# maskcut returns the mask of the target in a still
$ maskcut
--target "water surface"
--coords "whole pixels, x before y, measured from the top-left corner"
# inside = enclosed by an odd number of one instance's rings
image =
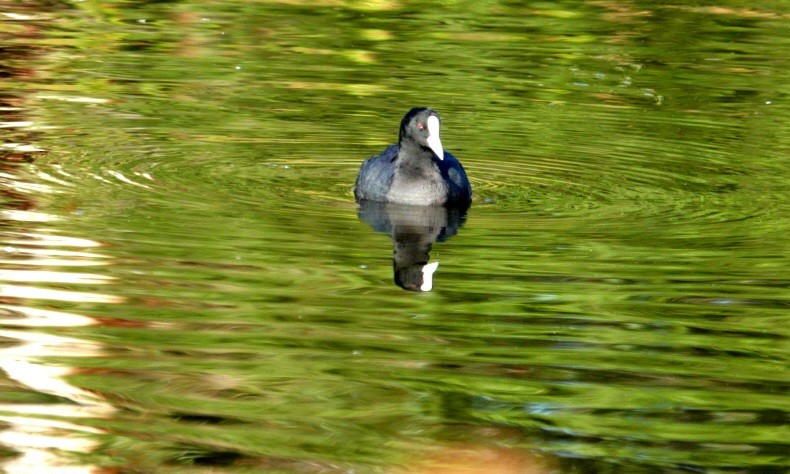
[[[1,455],[6,472],[86,472],[101,467],[113,472],[437,472],[430,462],[512,466],[512,472],[784,472],[788,466],[788,177],[788,9],[781,1],[746,9],[731,1],[712,6],[637,2],[377,2],[79,3],[10,9],[5,18],[2,171],[2,283],[0,287]],[[431,292],[406,292],[393,282],[393,228],[362,220],[351,190],[360,162],[396,140],[399,118],[414,105],[430,105],[443,115],[443,146],[462,160],[474,187],[475,201],[465,218],[432,242],[429,260],[439,262]]]

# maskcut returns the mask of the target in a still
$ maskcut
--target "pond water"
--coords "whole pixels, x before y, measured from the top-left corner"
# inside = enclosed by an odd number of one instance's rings
[[[256,2],[45,2],[3,5],[2,102],[0,340],[0,461],[7,472],[230,473],[512,473],[779,473],[788,470],[788,333],[790,293],[790,159],[790,11],[782,0],[747,8],[732,0],[715,3],[587,0],[555,2],[281,1]],[[443,147],[462,160],[474,188],[474,203],[466,214],[359,209],[351,192],[360,163],[395,141],[401,116],[419,104],[441,112]],[[394,283],[399,268],[392,249],[438,261],[431,292],[407,292]]]

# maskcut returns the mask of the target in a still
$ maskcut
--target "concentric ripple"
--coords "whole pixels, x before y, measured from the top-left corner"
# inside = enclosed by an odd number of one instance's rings
[[[605,148],[600,145],[571,146],[557,155],[526,154],[513,149],[514,159],[488,158],[476,149],[461,157],[474,188],[476,206],[500,212],[526,212],[532,215],[620,220],[650,218],[688,224],[750,219],[776,213],[772,205],[780,191],[780,183],[762,183],[758,189],[749,187],[749,181],[741,178],[751,172],[747,167],[722,166],[705,148],[679,150],[668,147],[650,156],[646,150],[633,147]],[[88,159],[37,165],[38,176],[56,188],[77,190],[90,181],[107,190],[120,187],[142,199],[171,200],[178,196],[187,207],[195,198],[201,203],[215,201],[264,206],[276,204],[305,213],[325,213],[332,208],[353,206],[352,190],[356,172],[365,155],[315,158],[303,156],[283,158],[259,158],[252,149],[243,157],[225,157],[218,153],[190,157],[188,161],[170,156],[143,156],[131,160],[103,163]]]

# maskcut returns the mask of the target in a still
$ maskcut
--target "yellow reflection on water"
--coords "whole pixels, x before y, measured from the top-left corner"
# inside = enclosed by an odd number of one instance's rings
[[[116,278],[102,275],[82,273],[71,273],[55,271],[23,270],[4,270],[0,269],[0,280],[18,282],[48,282],[85,284],[107,284]]]
[[[123,298],[117,296],[94,293],[73,291],[45,289],[31,286],[7,285],[0,285],[0,297],[39,299],[46,299],[70,302],[91,303],[119,303],[123,301]]]
[[[39,328],[57,328],[87,326],[98,324],[94,318],[76,313],[35,307],[41,300],[77,303],[120,303],[124,298],[109,294],[58,288],[46,288],[42,285],[106,285],[114,282],[114,278],[97,274],[58,271],[63,267],[105,266],[110,263],[109,257],[83,249],[99,247],[103,244],[92,240],[54,235],[44,231],[7,233],[3,242],[0,263],[7,267],[0,270],[0,370],[5,373],[6,383],[21,393],[49,395],[40,403],[0,403],[0,445],[18,454],[0,465],[3,471],[12,474],[44,473],[65,474],[79,474],[95,472],[96,466],[78,464],[78,459],[65,453],[89,453],[98,447],[97,435],[103,431],[78,423],[80,419],[108,418],[117,410],[100,395],[83,389],[71,383],[67,379],[79,370],[61,362],[69,358],[104,357],[103,346],[93,341],[40,332]],[[46,221],[39,212],[4,211],[5,216],[28,222]]]
[[[56,235],[40,232],[20,232],[16,234],[18,238],[6,241],[9,243],[16,244],[22,244],[40,246],[55,246],[78,247],[101,247],[101,243],[88,239]]]
[[[66,401],[62,403],[30,404],[0,403],[0,420],[8,426],[0,433],[0,443],[19,453],[17,457],[2,465],[6,473],[15,474],[43,472],[63,474],[92,472],[93,467],[73,465],[67,462],[59,452],[65,451],[83,453],[93,450],[97,445],[97,441],[83,435],[102,433],[96,429],[65,420],[84,418],[107,418],[116,410],[98,395],[76,387],[67,381],[67,377],[75,372],[75,368],[38,362],[44,357],[102,357],[102,346],[91,341],[44,334],[22,330],[0,330],[0,337],[14,343],[0,350],[0,367],[9,378],[26,390],[54,396]],[[3,325],[22,322],[22,326],[40,326],[43,320],[52,320],[58,313],[27,308],[11,307],[21,314],[33,314],[35,323],[29,324],[23,320],[2,320]],[[80,323],[93,324],[93,319],[76,315],[65,315],[67,323],[76,325]]]
[[[96,324],[95,319],[77,314],[60,311],[55,311],[11,305],[0,304],[0,325],[4,326],[31,327],[65,327],[86,326]]]
[[[49,222],[57,220],[57,216],[55,216],[39,212],[13,209],[8,209],[0,211],[0,217],[7,220],[26,222]]]

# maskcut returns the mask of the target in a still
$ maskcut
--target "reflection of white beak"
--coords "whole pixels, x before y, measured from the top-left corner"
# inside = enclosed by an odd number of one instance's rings
[[[423,274],[423,283],[420,287],[421,291],[431,291],[432,287],[432,280],[433,274],[437,268],[440,262],[433,262],[423,266],[422,270]]]
[[[438,117],[432,115],[427,120],[427,125],[428,133],[427,144],[440,160],[444,160],[444,154],[442,145],[440,139],[440,125]]]

